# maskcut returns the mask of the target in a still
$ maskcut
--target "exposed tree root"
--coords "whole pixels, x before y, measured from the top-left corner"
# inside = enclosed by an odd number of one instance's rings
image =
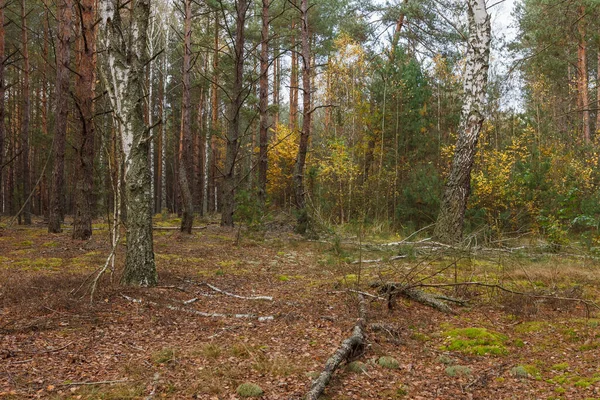
[[[364,329],[366,322],[366,304],[363,295],[359,294],[359,318],[353,329],[351,336],[344,340],[340,346],[332,356],[327,361],[323,370],[317,379],[314,380],[308,393],[305,398],[307,400],[317,400],[322,393],[329,382],[338,366],[343,362],[353,358],[363,350],[365,339]]]

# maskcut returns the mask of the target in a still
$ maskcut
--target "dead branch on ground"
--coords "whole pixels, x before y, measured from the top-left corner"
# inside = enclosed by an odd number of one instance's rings
[[[351,336],[344,340],[340,346],[332,356],[327,361],[323,370],[319,376],[312,384],[310,389],[305,398],[307,400],[317,400],[331,379],[335,371],[342,362],[347,361],[355,357],[361,353],[364,347],[365,337],[364,329],[367,315],[366,308],[366,304],[363,296],[359,294],[359,318],[353,329]]]

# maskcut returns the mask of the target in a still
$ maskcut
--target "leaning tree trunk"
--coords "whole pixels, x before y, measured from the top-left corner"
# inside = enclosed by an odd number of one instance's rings
[[[147,51],[147,31],[150,13],[150,0],[139,0],[124,7],[119,0],[102,0],[100,22],[103,35],[104,50],[106,54],[102,70],[103,79],[113,108],[113,116],[120,139],[124,159],[126,194],[127,226],[127,251],[122,283],[127,285],[146,286],[156,285],[158,280],[154,258],[152,228],[152,198],[150,190],[149,145],[151,134],[149,127],[144,123],[144,69],[150,60]]]
[[[66,135],[68,112],[68,106],[67,99],[69,88],[69,74],[71,31],[73,5],[71,0],[60,0],[59,5],[57,44],[56,77],[55,91],[56,95],[56,117],[53,148],[54,158],[48,227],[49,233],[58,233],[62,231],[61,224],[64,214],[63,206],[64,184],[64,166]]]
[[[302,128],[300,134],[300,142],[293,175],[294,181],[295,197],[296,207],[298,211],[298,220],[297,231],[302,234],[305,233],[308,225],[308,219],[306,207],[304,180],[304,172],[311,128],[311,118],[312,114],[311,105],[311,56],[308,19],[308,0],[302,0],[300,8],[301,12],[302,52],[302,72],[303,94],[303,115]]]
[[[468,8],[469,33],[465,75],[464,80],[464,103],[462,108],[459,132],[453,162],[446,182],[439,213],[434,232],[434,236],[437,240],[448,243],[458,243],[462,238],[464,219],[468,197],[470,193],[470,184],[471,172],[476,152],[476,146],[484,119],[483,111],[488,75],[490,44],[490,20],[484,0],[467,0]]]
[[[245,0],[236,0],[236,30],[234,50],[234,62],[235,66],[233,90],[229,107],[228,129],[226,139],[226,155],[222,186],[222,207],[221,226],[233,227],[234,223],[233,217],[235,206],[236,178],[235,169],[236,161],[239,150],[240,113],[243,102],[243,75],[244,53],[244,28],[249,2]]]
[[[191,8],[191,0],[185,0],[184,45],[182,79],[183,83],[182,94],[182,104],[181,127],[179,145],[179,172],[178,176],[179,184],[182,196],[183,210],[180,230],[191,235],[194,215],[194,207],[191,188],[190,189],[191,155],[191,125],[192,121],[191,114],[190,80],[191,58],[191,33],[192,35],[191,24],[192,15]]]
[[[269,64],[268,55],[269,11],[269,0],[262,0],[262,20],[261,41],[260,64],[261,72],[259,86],[260,86],[259,93],[260,123],[259,146],[258,179],[258,196],[261,209],[264,209],[266,200],[267,170],[268,164],[268,154],[267,156],[269,119],[268,110],[268,82]]]
[[[79,0],[78,11],[81,24],[81,33],[79,39],[77,62],[79,71],[76,80],[76,105],[80,116],[81,124],[79,135],[76,139],[76,146],[77,154],[76,161],[75,208],[73,234],[73,239],[87,240],[92,236],[93,200],[93,171],[95,129],[93,120],[94,114],[93,100],[95,91],[96,72],[96,57],[95,10],[96,0]]]

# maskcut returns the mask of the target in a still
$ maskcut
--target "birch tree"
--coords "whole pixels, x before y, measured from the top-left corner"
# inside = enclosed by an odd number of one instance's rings
[[[486,9],[485,0],[467,0],[467,6],[469,29],[469,33],[467,46],[466,67],[463,84],[464,94],[464,102],[461,113],[459,132],[452,164],[445,186],[440,209],[433,236],[438,240],[448,243],[458,243],[462,238],[464,219],[468,197],[470,193],[470,178],[479,136],[484,119],[483,113],[488,75],[491,34],[490,19]]]
[[[152,198],[150,181],[149,150],[152,128],[144,123],[144,68],[150,61],[147,51],[147,31],[150,14],[150,0],[138,0],[134,2],[126,0],[102,0],[100,8],[100,24],[105,55],[101,71],[113,111],[113,115],[120,141],[124,161],[127,216],[127,251],[122,283],[127,285],[146,286],[156,285],[158,280],[154,258],[152,228]]]

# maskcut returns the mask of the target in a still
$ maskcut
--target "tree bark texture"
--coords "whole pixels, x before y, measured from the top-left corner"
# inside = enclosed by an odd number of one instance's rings
[[[335,371],[342,362],[350,360],[360,354],[363,349],[365,340],[365,328],[367,316],[366,305],[363,295],[359,294],[359,318],[352,331],[351,336],[344,340],[335,352],[326,362],[323,370],[319,376],[314,380],[309,391],[304,400],[315,400],[319,399],[325,388],[331,379]]]
[[[470,193],[470,178],[479,136],[484,119],[483,111],[488,77],[490,44],[491,38],[490,18],[487,12],[484,0],[467,0],[467,7],[469,26],[469,32],[465,74],[463,87],[464,91],[464,102],[461,113],[459,132],[453,160],[445,186],[440,209],[434,232],[434,237],[441,242],[450,243],[458,243],[462,238],[464,219],[468,197]]]
[[[578,10],[579,18],[577,24],[579,36],[578,49],[577,77],[578,87],[578,96],[579,98],[578,105],[582,113],[582,139],[585,144],[589,144],[591,141],[590,114],[589,105],[589,91],[587,53],[586,28],[585,14],[586,14],[585,6],[581,5]]]
[[[190,93],[191,87],[190,71],[191,67],[191,33],[192,35],[191,24],[192,13],[191,6],[191,0],[184,0],[185,13],[184,26],[184,48],[182,78],[182,101],[181,124],[179,146],[179,169],[178,177],[182,200],[183,205],[181,225],[181,231],[191,235],[194,215],[194,207],[191,188],[190,189],[191,173],[192,148],[191,127],[192,120],[191,109],[191,97]]]
[[[64,165],[68,109],[69,76],[70,52],[73,7],[72,0],[60,0],[58,7],[58,33],[56,55],[57,59],[56,66],[55,100],[56,104],[56,118],[53,147],[54,159],[50,200],[50,207],[48,229],[49,233],[58,233],[62,231],[61,225],[64,214],[63,206],[64,186]]]
[[[260,131],[259,136],[259,152],[258,175],[258,198],[260,207],[264,209],[266,201],[267,169],[268,165],[268,157],[267,153],[268,147],[268,133],[269,125],[268,102],[268,87],[269,61],[268,57],[269,25],[269,0],[262,0],[262,18],[261,41],[260,66],[261,72],[259,86]]]
[[[290,41],[291,55],[290,78],[289,123],[289,129],[295,132],[298,128],[298,98],[299,90],[298,67],[298,53],[296,47],[296,21],[293,17],[291,24],[291,34]],[[293,1],[295,5],[296,0]]]
[[[79,38],[77,60],[78,73],[75,86],[76,104],[81,123],[79,134],[76,138],[76,164],[75,173],[76,177],[75,190],[75,210],[72,239],[86,240],[90,238],[92,234],[93,202],[94,143],[95,139],[94,112],[93,98],[95,94],[96,68],[96,38],[95,29],[96,14],[95,10],[96,0],[80,0],[77,5],[78,15],[80,20],[81,30]]]
[[[6,90],[4,82],[5,67],[4,63],[5,53],[5,42],[4,11],[6,0],[0,0],[0,214],[4,211],[3,209],[4,203],[2,198],[4,185],[3,172],[5,145],[5,100],[4,102]]]
[[[23,66],[22,101],[21,140],[21,175],[20,180],[22,183],[22,191],[21,195],[24,202],[22,214],[25,225],[31,225],[31,202],[27,200],[31,190],[30,185],[29,146],[30,120],[30,63],[28,47],[28,36],[27,17],[25,5],[27,1],[21,0],[21,30]]]
[[[218,204],[216,197],[218,192],[216,183],[217,177],[217,165],[219,154],[217,143],[217,132],[219,128],[218,118],[219,114],[219,88],[218,84],[219,74],[219,13],[215,11],[214,32],[214,42],[212,62],[213,80],[211,91],[211,126],[210,131],[211,135],[210,156],[210,177],[209,184],[206,189],[207,211],[212,210],[216,212]]]
[[[302,129],[300,133],[300,141],[293,175],[294,179],[295,199],[296,207],[298,211],[298,222],[297,231],[303,234],[306,230],[308,222],[308,217],[306,211],[306,205],[304,179],[304,173],[307,153],[311,130],[311,118],[312,114],[311,105],[311,60],[310,35],[308,15],[308,0],[301,0],[300,8],[301,12],[302,58],[303,106],[303,114]]]
[[[243,93],[244,39],[244,27],[249,4],[248,0],[236,0],[236,28],[234,48],[234,80],[228,114],[228,128],[226,138],[226,153],[225,164],[223,174],[221,226],[234,227],[234,219],[236,184],[235,166],[239,150],[240,113],[244,98]]]
[[[149,61],[147,50],[147,31],[150,14],[150,0],[138,0],[134,2],[119,0],[102,0],[100,20],[106,56],[101,70],[113,109],[113,116],[121,142],[125,173],[127,224],[127,251],[122,281],[124,285],[147,286],[156,285],[158,280],[154,258],[152,228],[152,198],[150,190],[149,143],[151,137],[150,130],[144,122],[144,69]]]

